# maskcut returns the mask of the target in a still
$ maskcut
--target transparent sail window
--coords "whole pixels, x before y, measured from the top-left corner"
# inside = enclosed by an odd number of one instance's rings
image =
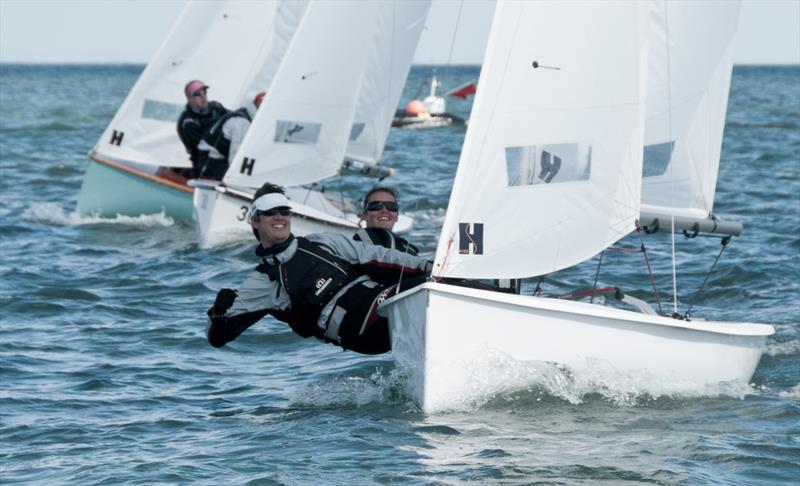
[[[505,151],[508,182],[508,186],[516,186],[559,183],[588,180],[591,174],[591,145],[583,142],[562,144],[549,144],[515,147],[506,147]]]
[[[185,106],[145,98],[142,111],[142,118],[176,123]]]
[[[355,141],[361,134],[364,130],[365,126],[365,123],[354,123],[351,127],[351,133],[350,131],[349,141]]]
[[[277,121],[274,141],[281,143],[316,144],[319,139],[322,125],[319,123],[314,123],[287,121],[281,121]]]
[[[644,146],[643,163],[643,177],[652,177],[664,175],[670,163],[675,143],[675,141]]]

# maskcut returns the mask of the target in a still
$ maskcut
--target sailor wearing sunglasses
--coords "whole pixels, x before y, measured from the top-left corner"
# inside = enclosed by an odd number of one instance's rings
[[[255,251],[261,262],[237,290],[221,289],[208,313],[210,320],[206,335],[211,346],[222,347],[268,314],[288,324],[298,334],[305,338],[313,336],[321,340],[364,354],[379,354],[391,350],[387,320],[377,314],[377,307],[388,296],[424,282],[431,269],[431,262],[424,258],[388,248],[356,241],[338,233],[319,233],[300,238],[291,233],[291,204],[283,193],[283,188],[268,183],[257,192],[249,214],[251,226],[260,244]]]
[[[198,80],[192,80],[185,85],[184,92],[187,101],[186,105],[177,122],[177,132],[191,159],[194,169],[194,174],[189,175],[196,177],[202,169],[203,161],[198,146],[204,134],[217,120],[221,116],[230,111],[217,101],[209,101],[207,95],[208,85]]]
[[[418,249],[405,239],[394,234],[392,230],[398,219],[399,211],[396,190],[383,186],[378,186],[370,190],[364,198],[364,210],[359,217],[366,223],[366,227],[361,229],[353,236],[354,240],[370,243],[388,248],[395,249],[414,255],[418,255]]]

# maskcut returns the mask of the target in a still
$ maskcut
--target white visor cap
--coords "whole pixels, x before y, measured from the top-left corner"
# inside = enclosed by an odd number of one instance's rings
[[[249,213],[248,220],[252,220],[258,211],[267,211],[272,209],[284,207],[287,208],[291,208],[288,198],[284,195],[279,193],[269,193],[271,194],[266,194],[260,197],[251,204]]]

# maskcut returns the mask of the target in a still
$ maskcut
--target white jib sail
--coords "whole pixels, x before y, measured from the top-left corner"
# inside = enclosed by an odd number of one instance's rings
[[[345,157],[369,163],[377,163],[383,151],[393,117],[408,75],[413,57],[431,4],[431,0],[393,0],[380,2],[378,17],[372,37],[368,42],[372,45],[356,108],[355,116]]]
[[[497,7],[472,113],[434,263],[434,276],[472,278],[518,278],[549,273],[584,261],[632,231],[639,213],[643,136],[648,4],[641,2],[500,2]]]
[[[199,1],[188,3],[174,26],[141,75],[96,145],[97,154],[119,160],[154,166],[191,167],[191,162],[176,132],[176,122],[186,103],[183,90],[186,83],[194,79],[201,80],[210,86],[209,99],[219,101],[230,109],[236,109],[249,94],[249,90],[257,75],[257,70],[265,55],[273,50],[273,43],[286,43],[281,37],[290,36],[292,32],[274,32],[273,25],[282,2]]]
[[[314,182],[336,174],[340,169],[351,130],[357,97],[366,66],[371,35],[375,27],[380,2],[341,1],[337,2],[312,1],[296,32],[272,84],[224,178],[226,184],[257,189],[266,181],[291,186]]]
[[[642,212],[706,219],[712,211],[716,186],[732,68],[732,54],[733,42],[738,23],[739,2],[714,0],[685,2],[654,0],[652,5],[645,142],[643,167]]]

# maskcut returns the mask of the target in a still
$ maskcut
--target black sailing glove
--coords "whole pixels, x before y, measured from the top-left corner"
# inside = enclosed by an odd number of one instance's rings
[[[223,288],[218,293],[213,305],[208,312],[209,316],[223,316],[233,304],[237,296],[236,290],[232,289]]]

